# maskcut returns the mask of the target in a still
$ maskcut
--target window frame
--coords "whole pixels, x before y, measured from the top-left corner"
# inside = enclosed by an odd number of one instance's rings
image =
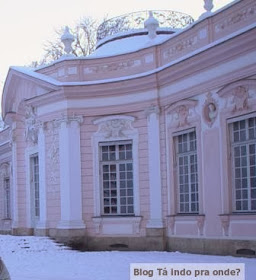
[[[30,155],[30,180],[31,184],[30,185],[31,189],[32,201],[33,201],[32,210],[33,213],[35,218],[38,219],[40,218],[40,179],[39,158],[39,154],[37,153]],[[37,159],[37,163],[35,163],[35,159]],[[37,178],[35,178],[36,176],[37,174]],[[37,168],[37,170],[34,169]]]
[[[232,212],[235,214],[245,214],[247,213],[256,214],[256,209],[252,211],[251,204],[252,199],[250,194],[252,187],[250,181],[248,184],[246,189],[248,194],[247,193],[247,197],[248,209],[246,210],[237,210],[236,205],[236,204],[238,200],[236,197],[235,178],[236,178],[235,169],[235,161],[234,148],[237,147],[246,146],[246,150],[249,149],[249,145],[251,145],[251,143],[255,142],[255,139],[247,139],[248,133],[249,133],[248,128],[248,123],[251,118],[256,120],[256,115],[254,114],[248,114],[228,119],[227,122],[228,127],[229,151],[230,156],[229,159],[229,166],[231,178],[230,183],[231,187],[231,191],[232,203],[231,201]],[[240,121],[245,121],[246,130],[245,131],[246,136],[246,140],[238,142],[235,145],[234,138],[234,123],[238,122],[242,122]],[[250,169],[250,164],[248,164],[249,156],[250,158],[250,154],[249,151],[247,155],[246,153],[246,162],[247,160],[246,168],[249,175],[248,174],[246,178],[248,182],[251,178],[249,169]],[[241,207],[242,209],[242,204]]]
[[[100,183],[101,203],[100,208],[101,216],[125,216],[123,217],[131,216],[135,216],[135,197],[134,184],[135,180],[134,175],[134,163],[133,144],[133,140],[120,140],[116,141],[104,141],[98,143],[99,149],[98,147],[99,155],[99,169]],[[116,199],[116,206],[117,210],[116,213],[112,213],[112,208],[109,213],[106,213],[104,209],[108,205],[105,205],[104,199],[112,199],[111,197],[104,197],[104,175],[103,166],[109,165],[115,166],[116,197],[114,199]],[[132,171],[126,170],[124,171],[128,172],[132,172],[132,196],[127,195],[123,197],[121,196],[120,191],[121,193],[121,189],[120,166],[123,164],[132,164]],[[115,146],[114,155],[115,153],[115,159],[111,160],[104,160],[102,157],[103,153],[102,152],[102,147],[109,147],[111,146]],[[120,159],[119,148],[122,145],[131,145],[131,158],[125,159]],[[125,206],[122,206],[121,201],[122,198],[126,199],[126,203]],[[126,207],[126,212],[122,214],[121,207]],[[132,198],[132,206],[127,201],[130,198]],[[132,207],[133,210],[130,214],[128,210],[129,207]],[[126,189],[126,194],[128,189],[126,184],[125,191]],[[109,187],[109,191],[112,191],[111,187]],[[109,179],[108,180],[109,182],[113,182]],[[109,169],[109,174],[111,174]],[[124,181],[127,182],[129,181]]]
[[[174,171],[175,185],[175,189],[176,195],[175,193],[176,201],[176,213],[179,215],[198,215],[200,212],[200,187],[199,168],[199,164],[198,141],[198,137],[196,127],[191,127],[191,128],[172,133],[173,156]],[[178,154],[178,137],[185,134],[189,135],[191,132],[195,132],[195,136],[196,146],[195,151],[188,151],[186,154],[189,156],[193,154],[196,155],[196,175],[197,179],[196,182],[197,186],[197,190],[195,194],[197,195],[197,200],[195,200],[196,206],[197,204],[197,208],[195,211],[191,211],[191,207],[192,203],[191,198],[192,194],[191,187],[191,170],[189,173],[189,211],[185,211],[183,212],[181,211],[180,192],[180,178],[179,180],[180,175],[179,171]],[[190,167],[189,165],[189,171]]]
[[[11,193],[10,182],[10,178],[11,177],[7,176],[3,178],[4,195],[4,219],[11,219]],[[8,184],[6,183],[8,180]]]
[[[102,222],[102,231],[106,221],[110,219],[113,221],[120,218],[119,217],[107,216],[102,217],[101,214],[101,189],[99,169],[100,169],[99,162],[99,143],[102,142],[118,141],[125,140],[132,140],[133,145],[132,150],[133,154],[134,186],[134,209],[135,217],[131,217],[136,220],[136,217],[140,216],[141,212],[140,207],[139,173],[140,169],[139,160],[139,134],[138,129],[133,126],[136,117],[124,115],[112,115],[110,116],[102,117],[102,118],[93,120],[93,124],[97,126],[97,128],[91,137],[91,147],[93,147],[92,161],[93,169],[93,176],[94,192],[94,217],[96,218],[101,217]],[[122,122],[126,125],[124,126],[120,133],[114,134],[113,128],[109,127],[109,123],[113,121],[113,120]],[[96,222],[93,226],[97,227]],[[126,220],[124,216],[120,217]]]

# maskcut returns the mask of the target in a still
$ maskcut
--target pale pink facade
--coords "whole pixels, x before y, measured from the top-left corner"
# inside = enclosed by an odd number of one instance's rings
[[[153,44],[139,50],[114,56],[79,58],[66,57],[36,71],[15,67],[10,68],[5,84],[2,101],[2,115],[7,126],[0,134],[0,231],[20,235],[30,234],[51,236],[59,240],[82,244],[86,249],[174,250],[216,254],[238,254],[244,252],[252,255],[256,250],[256,60],[256,4],[254,0],[237,1],[210,16],[198,21],[159,44]]]

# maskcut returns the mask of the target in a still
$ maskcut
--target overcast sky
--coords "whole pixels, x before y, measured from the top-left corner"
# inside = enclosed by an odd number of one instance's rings
[[[10,66],[21,66],[26,65],[33,61],[39,60],[43,53],[43,46],[46,41],[52,39],[55,34],[54,29],[67,25],[72,26],[83,16],[89,16],[95,18],[102,18],[107,15],[108,18],[135,11],[148,10],[171,10],[183,12],[189,14],[196,20],[204,11],[203,6],[204,0],[130,0],[126,1],[122,0],[70,0],[0,0],[0,72],[0,96],[2,93],[3,84]],[[214,11],[233,1],[231,0],[214,0]]]

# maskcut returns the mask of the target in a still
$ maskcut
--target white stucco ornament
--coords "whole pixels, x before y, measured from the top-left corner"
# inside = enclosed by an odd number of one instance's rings
[[[71,56],[72,54],[71,55],[72,49],[72,44],[74,41],[74,36],[70,33],[69,28],[70,27],[66,26],[63,34],[61,37],[61,40],[64,45],[64,50],[66,54],[66,55]]]
[[[159,23],[157,19],[155,17],[154,19],[153,12],[151,11],[149,11],[149,18],[145,21],[144,26],[148,31],[148,35],[150,39],[154,39],[155,38],[157,34],[156,32],[158,27],[159,27]]]
[[[212,10],[214,6],[213,4],[213,0],[204,0],[204,9],[207,11],[203,13],[200,17],[200,19],[202,19],[206,17],[211,15],[212,14]]]
[[[25,125],[26,123],[25,137],[27,142],[33,145],[37,144],[38,140],[38,123],[36,119],[37,117],[35,108],[31,106],[26,106]]]
[[[212,126],[216,119],[218,115],[218,104],[216,100],[214,99],[213,98],[211,93],[210,92],[207,94],[207,98],[204,104],[203,109],[203,114],[202,114],[205,121],[209,127],[213,127]]]

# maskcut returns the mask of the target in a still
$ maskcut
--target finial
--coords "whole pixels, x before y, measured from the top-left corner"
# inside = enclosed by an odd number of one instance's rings
[[[206,11],[206,12],[203,13],[200,17],[200,19],[204,18],[212,14],[212,10],[214,6],[213,4],[213,0],[204,0],[204,7]]]
[[[148,31],[148,35],[150,39],[154,39],[155,38],[157,34],[156,33],[157,28],[159,27],[159,23],[157,19],[155,17],[154,19],[153,12],[151,11],[149,11],[149,18],[144,22],[144,26]]]
[[[64,45],[64,50],[65,52],[68,56],[71,55],[72,49],[72,44],[74,41],[74,36],[70,33],[69,28],[70,27],[66,26],[63,34],[61,37],[61,40]]]

